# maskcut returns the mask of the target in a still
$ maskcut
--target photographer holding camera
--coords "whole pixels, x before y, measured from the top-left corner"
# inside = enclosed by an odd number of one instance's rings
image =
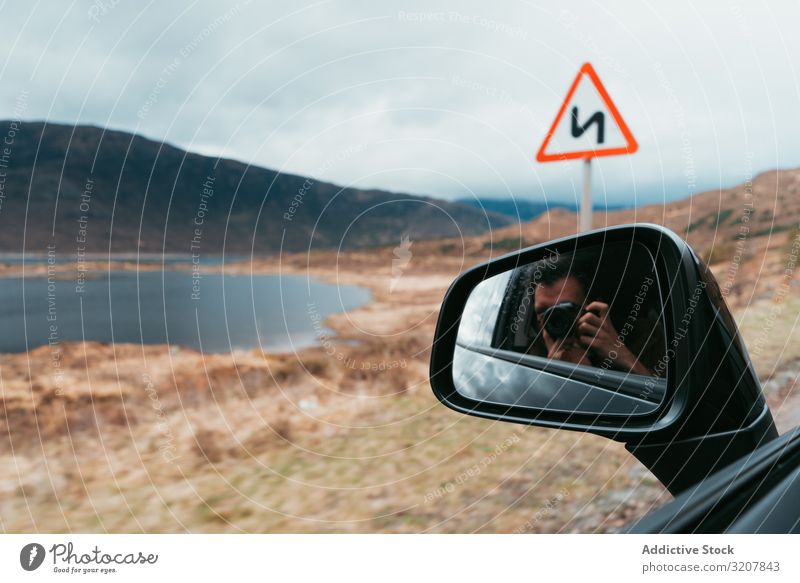
[[[566,257],[550,269],[543,271],[536,287],[534,306],[538,326],[543,336],[548,358],[582,365],[595,366],[601,361],[609,362],[613,368],[626,372],[653,376],[653,372],[638,359],[624,343],[618,342],[619,336],[609,314],[609,304],[598,299],[587,302],[587,290],[589,286],[582,270],[568,261]]]

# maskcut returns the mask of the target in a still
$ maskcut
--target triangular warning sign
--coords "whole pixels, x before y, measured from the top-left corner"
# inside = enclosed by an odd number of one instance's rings
[[[631,154],[638,150],[638,144],[590,63],[586,63],[581,68],[570,88],[564,101],[535,158],[540,162],[582,159],[605,156]]]

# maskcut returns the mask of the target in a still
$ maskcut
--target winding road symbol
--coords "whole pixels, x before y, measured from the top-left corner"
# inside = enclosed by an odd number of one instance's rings
[[[589,159],[604,156],[632,154],[638,150],[638,143],[599,78],[591,64],[585,63],[578,72],[559,110],[538,151],[536,158],[539,162],[546,162],[576,159]]]

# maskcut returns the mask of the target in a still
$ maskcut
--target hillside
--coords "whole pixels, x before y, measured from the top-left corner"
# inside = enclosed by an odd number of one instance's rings
[[[666,226],[688,240],[697,251],[712,259],[722,259],[731,254],[737,242],[744,240],[750,247],[758,239],[772,237],[795,230],[800,222],[800,169],[768,171],[758,175],[751,181],[728,188],[704,192],[681,200],[664,204],[652,204],[638,208],[594,213],[593,228],[637,222],[648,222]],[[510,226],[492,233],[495,240],[518,237],[521,232],[525,241],[542,241],[576,232],[578,215],[562,209],[555,209],[521,226]]]
[[[222,252],[244,254],[252,252],[303,251],[312,248],[354,248],[397,243],[404,234],[416,239],[478,234],[493,226],[511,224],[511,219],[467,206],[406,194],[348,188],[228,160],[199,155],[128,133],[91,127],[26,122],[19,125],[0,121],[13,141],[0,161],[4,174],[0,189],[0,252],[44,251],[50,243],[60,252],[74,255],[81,246],[85,252],[160,252],[214,254]]]

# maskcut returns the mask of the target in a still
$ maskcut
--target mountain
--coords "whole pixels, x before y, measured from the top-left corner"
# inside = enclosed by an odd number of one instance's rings
[[[82,125],[75,126],[36,122],[0,121],[0,130],[7,142],[0,149],[0,252],[44,251],[50,246],[67,256],[82,252],[159,252],[209,254],[229,253],[238,254],[302,251],[314,248],[355,248],[398,243],[404,235],[414,239],[475,235],[513,222],[507,217],[465,205],[420,196],[344,187],[238,162],[195,154],[130,133]]]
[[[500,214],[522,222],[531,220],[549,211],[556,209],[565,209],[575,212],[578,206],[573,202],[545,202],[506,198],[462,198],[455,202],[468,205],[494,213]],[[595,210],[615,210],[624,208],[623,205],[612,205],[606,206],[595,205]]]

